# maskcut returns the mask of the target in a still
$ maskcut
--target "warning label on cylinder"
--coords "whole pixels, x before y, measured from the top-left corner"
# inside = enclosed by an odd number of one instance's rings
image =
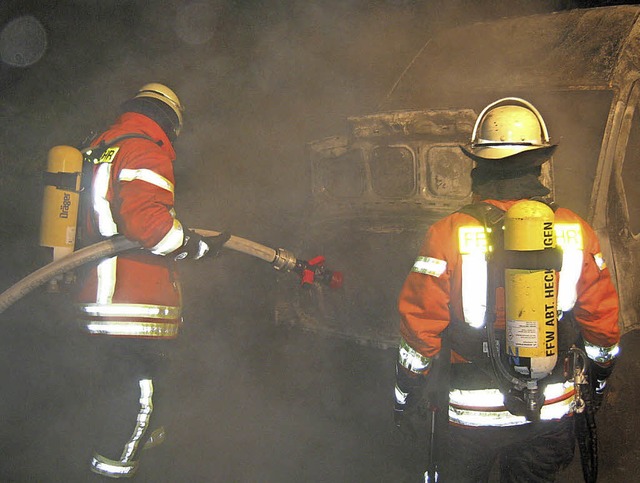
[[[74,245],[76,236],[76,228],[77,227],[73,226],[71,227],[67,227],[66,230],[66,234],[65,241],[67,245]]]
[[[506,326],[507,345],[520,348],[538,348],[538,321],[509,320]]]

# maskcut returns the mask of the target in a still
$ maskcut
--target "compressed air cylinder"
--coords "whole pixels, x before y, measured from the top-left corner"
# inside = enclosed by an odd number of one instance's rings
[[[83,159],[82,153],[76,148],[69,146],[55,146],[49,150],[47,161],[47,172],[45,176],[45,184],[42,209],[40,236],[40,246],[53,247],[53,257],[55,261],[73,252],[75,246],[76,230]]]
[[[556,306],[557,296],[557,273],[553,268],[544,268],[544,250],[555,248],[554,215],[553,210],[542,202],[527,200],[515,204],[505,213],[504,230],[504,246],[507,253],[512,250],[505,272],[506,348],[516,371],[531,379],[541,379],[548,375],[555,367],[558,353],[557,312]]]

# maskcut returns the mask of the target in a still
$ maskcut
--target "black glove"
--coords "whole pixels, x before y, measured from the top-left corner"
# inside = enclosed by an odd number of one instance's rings
[[[423,376],[410,371],[398,363],[396,363],[396,380],[393,415],[395,426],[406,436],[414,438],[417,436],[416,423],[417,407],[422,395],[422,391],[427,379]]]
[[[604,365],[592,360],[589,367],[589,385],[592,391],[593,405],[596,411],[600,408],[604,400],[607,388],[607,380],[614,368],[615,364],[615,359]]]
[[[230,237],[229,233],[224,232],[219,235],[210,237],[204,237],[191,230],[186,230],[184,234],[184,238],[182,246],[176,250],[171,254],[176,261],[188,259],[200,259],[206,256],[211,257],[215,257],[224,244]]]
[[[217,257],[221,249],[225,244],[231,237],[230,233],[224,231],[217,235],[208,237],[204,237],[205,243],[209,246],[209,250],[206,255],[208,257]]]

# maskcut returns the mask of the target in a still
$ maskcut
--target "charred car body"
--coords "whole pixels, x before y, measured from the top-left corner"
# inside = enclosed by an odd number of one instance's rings
[[[276,309],[277,321],[379,347],[396,347],[398,336],[396,298],[429,225],[471,201],[470,169],[474,166],[459,148],[469,140],[478,111],[495,99],[514,95],[531,101],[544,116],[553,142],[559,145],[543,177],[557,203],[577,212],[595,227],[620,295],[620,322],[623,333],[638,328],[640,312],[640,66],[640,6],[623,6],[576,10],[560,13],[511,18],[469,25],[443,31],[428,41],[375,113],[350,118],[348,134],[308,143],[312,175],[312,208],[305,231],[305,251],[323,253],[346,274],[343,291],[310,293],[289,290],[283,279]]]

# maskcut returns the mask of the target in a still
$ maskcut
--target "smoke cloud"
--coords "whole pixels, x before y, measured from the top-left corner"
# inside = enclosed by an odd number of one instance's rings
[[[303,250],[311,183],[304,145],[311,141],[346,133],[346,117],[374,112],[407,66],[434,33],[448,27],[513,15],[527,15],[576,6],[578,2],[365,0],[292,1],[78,1],[4,2],[0,7],[0,59],[0,125],[0,227],[3,288],[47,263],[49,254],[37,245],[41,197],[39,179],[48,148],[60,144],[78,145],[87,136],[110,125],[121,103],[145,83],[155,81],[172,86],[186,106],[184,131],[176,144],[177,212],[191,227],[224,230],[269,246]],[[175,413],[167,444],[145,455],[137,481],[333,481],[409,481],[423,456],[399,438],[390,420],[395,353],[274,325],[274,296],[279,283],[300,291],[296,278],[277,277],[266,263],[226,250],[218,259],[184,267],[185,327],[178,343],[168,403]],[[0,481],[85,481],[89,450],[84,444],[97,416],[89,412],[87,368],[97,361],[82,337],[75,333],[67,298],[35,291],[2,314],[0,329],[3,397],[0,402],[2,424]],[[369,247],[352,247],[363,258],[375,258]],[[17,30],[15,19],[37,19]],[[299,252],[303,259],[319,254]],[[397,293],[380,295],[393,301]]]

